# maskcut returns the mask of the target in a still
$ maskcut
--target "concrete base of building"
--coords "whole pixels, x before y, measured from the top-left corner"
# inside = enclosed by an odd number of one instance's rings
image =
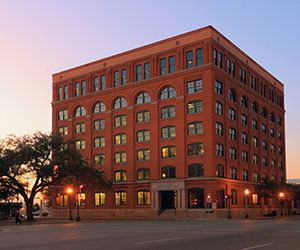
[[[250,218],[257,218],[261,217],[268,212],[258,208],[248,209],[247,214],[245,209],[230,209],[230,213],[228,209],[167,209],[161,212],[155,209],[149,209],[151,208],[147,209],[98,209],[80,209],[80,217],[88,219],[92,218],[99,219],[168,219],[201,218],[232,218],[241,219],[249,217]],[[69,209],[51,209],[51,216],[55,218],[69,218]],[[270,209],[270,211],[276,211],[276,216],[280,216],[280,210],[275,208],[274,209]],[[76,209],[72,209],[72,215],[75,220],[76,214]]]

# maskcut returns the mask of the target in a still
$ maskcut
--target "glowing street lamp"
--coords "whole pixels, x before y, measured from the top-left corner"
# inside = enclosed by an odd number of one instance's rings
[[[72,221],[73,220],[72,216],[71,203],[71,196],[73,192],[73,189],[70,187],[68,187],[66,191],[67,191],[69,202],[69,220]]]
[[[283,206],[284,200],[283,202],[284,197],[284,193],[282,192],[279,193],[280,202],[281,214],[279,215],[283,216]]]
[[[245,218],[249,218],[248,211],[248,197],[250,193],[251,192],[247,189],[246,188],[244,192],[245,198],[245,205],[246,211]]]

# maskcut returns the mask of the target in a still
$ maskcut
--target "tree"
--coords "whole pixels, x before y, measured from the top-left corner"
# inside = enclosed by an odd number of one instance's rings
[[[18,137],[14,136],[8,137],[5,141],[1,143],[0,158],[0,185],[1,189],[8,190],[13,193],[20,194],[23,198],[26,205],[26,210],[27,220],[33,220],[33,204],[36,194],[42,191],[51,184],[53,164],[52,153],[60,148],[63,142],[62,138],[57,135],[49,135],[41,133],[36,133],[31,136],[26,136]],[[33,183],[28,183],[30,179]]]
[[[272,198],[276,197],[276,193],[278,190],[278,185],[275,183],[271,181],[270,182],[268,178],[264,178],[259,186],[260,199],[261,198],[265,198],[263,199],[267,202],[268,214],[270,213],[270,198]],[[262,206],[262,203],[261,204]]]
[[[26,207],[27,220],[33,220],[33,205],[34,199],[37,193],[45,191],[49,189],[54,181],[63,184],[72,181],[74,185],[74,176],[78,184],[79,181],[85,184],[86,187],[97,187],[103,189],[109,189],[111,184],[107,180],[103,171],[88,165],[79,152],[76,150],[74,142],[64,142],[63,138],[58,134],[50,134],[36,133],[31,136],[25,136],[19,137],[13,136],[8,138],[0,144],[0,190],[5,190],[12,194],[19,194],[23,197]],[[31,184],[27,181],[31,179]]]

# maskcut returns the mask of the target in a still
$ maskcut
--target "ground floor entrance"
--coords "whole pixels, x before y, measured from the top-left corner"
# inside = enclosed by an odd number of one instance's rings
[[[169,190],[167,191],[160,191],[160,209],[174,209],[175,207],[175,192],[173,190]]]

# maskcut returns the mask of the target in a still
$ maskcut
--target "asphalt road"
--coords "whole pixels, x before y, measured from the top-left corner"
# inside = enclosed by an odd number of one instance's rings
[[[171,221],[106,221],[57,224],[23,225],[0,226],[0,249],[10,250],[11,249],[37,249],[42,250],[46,249],[57,250],[61,249],[68,250],[73,250],[82,249],[86,250],[99,249],[172,249],[205,249],[212,250],[216,249],[229,250],[243,250],[260,249],[267,250],[269,249],[300,250],[300,220],[299,219],[245,220],[205,219],[193,220]]]

